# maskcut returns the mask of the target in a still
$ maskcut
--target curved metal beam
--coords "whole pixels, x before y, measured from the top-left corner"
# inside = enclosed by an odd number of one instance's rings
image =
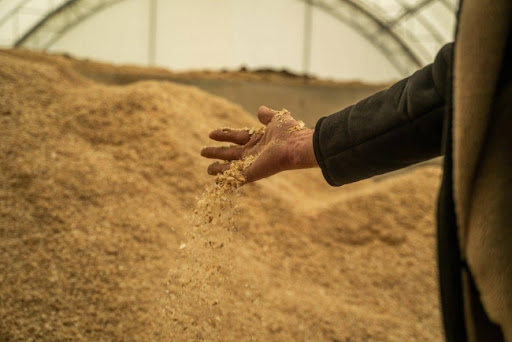
[[[431,21],[424,17],[423,17],[421,13],[416,14],[416,18],[430,33],[437,43],[442,44],[444,40],[439,30],[433,25]],[[435,2],[435,0],[424,0],[423,2],[419,3],[413,8],[404,11],[398,18],[402,19],[412,14],[417,12],[423,8]],[[403,0],[395,0],[399,3],[404,7],[407,6]],[[445,3],[445,0],[437,0],[441,3]],[[393,19],[392,22],[397,22],[397,19]],[[453,11],[449,10],[451,12],[455,12]]]
[[[15,47],[25,46],[35,41],[39,46],[46,50],[66,32],[80,23],[98,12],[115,4],[124,0],[68,0],[47,15],[14,43]],[[58,18],[65,13],[72,13],[74,17],[72,20],[60,23],[58,22]],[[47,34],[48,38],[45,42],[40,43],[39,35],[42,33]]]
[[[72,6],[79,0],[70,0],[65,3],[57,8],[46,16],[40,21],[30,29],[21,37],[15,42],[14,46],[17,47],[21,46],[24,42],[28,40],[28,38],[32,36],[52,18],[62,13],[68,8]]]
[[[414,53],[410,47],[397,35],[391,30],[390,30],[389,26],[372,13],[366,10],[356,2],[352,0],[342,0],[362,13],[362,14],[367,16],[378,25],[381,29],[386,31],[386,35],[387,34],[395,41],[396,41],[401,48],[411,59],[417,66],[421,66],[421,63],[419,59]]]
[[[1,18],[0,19],[0,27],[11,17],[19,12],[30,0],[22,0],[17,6],[13,8],[9,11]]]
[[[420,15],[419,10],[435,0],[424,0],[411,7],[405,7],[404,11],[391,20],[382,18],[361,0],[298,0],[312,5],[352,28],[371,44],[376,47],[399,73],[403,76],[407,76],[413,70],[423,65],[419,56],[425,54],[422,46],[417,46],[417,51],[400,35],[394,29],[397,23],[410,16],[416,15],[421,25],[439,44],[443,38],[428,20]],[[70,29],[98,12],[123,0],[69,0],[48,14],[15,42],[14,47],[25,46],[47,49]],[[451,0],[437,0],[448,8]]]
[[[313,0],[312,4],[329,15],[352,28],[371,44],[378,49],[391,64],[402,76],[406,76],[432,58],[432,51],[425,48],[424,43],[433,43],[441,46],[446,40],[437,28],[426,18],[422,14],[422,10],[437,1],[448,11],[454,15],[455,11],[449,6],[451,0],[422,0],[410,5],[400,0],[394,1],[402,7],[402,11],[392,18],[386,18],[384,11],[379,15],[379,6],[371,6],[360,0]],[[400,27],[398,23],[407,22],[412,16],[427,35],[421,38],[413,35],[408,38],[412,31],[404,31],[408,25]],[[351,16],[349,9],[353,12]]]
[[[396,34],[388,27],[386,23],[354,1],[352,0],[338,0],[340,5],[345,5],[351,8],[371,22],[377,28],[377,32],[373,32],[365,25],[358,22],[351,16],[343,12],[337,11],[325,1],[319,0],[313,0],[312,5],[350,27],[360,34],[365,39],[378,49],[397,71],[403,76],[408,76],[412,70],[416,69],[422,65],[421,61],[414,53],[410,47]],[[386,37],[390,40],[391,44],[385,44],[377,38],[375,33]],[[396,53],[393,49],[393,43],[405,59],[406,65],[401,58],[397,58]]]
[[[433,2],[435,0],[423,0],[423,1],[417,4],[416,6],[412,7],[407,7],[405,6],[407,5],[402,2],[398,2],[405,8],[403,12],[399,15],[387,23],[388,26],[391,27],[397,23],[405,18],[414,14],[419,11],[426,6]]]

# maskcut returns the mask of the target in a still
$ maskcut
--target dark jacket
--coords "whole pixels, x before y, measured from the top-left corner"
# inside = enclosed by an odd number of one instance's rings
[[[408,166],[415,163],[436,157],[441,155],[442,135],[447,89],[447,72],[452,69],[453,44],[447,44],[439,52],[434,63],[427,66],[389,88],[363,100],[339,112],[319,120],[316,125],[314,137],[314,147],[317,160],[328,183],[334,186],[339,186]]]
[[[433,64],[427,66],[387,89],[327,117],[320,119],[316,125],[313,141],[315,154],[324,176],[328,183],[334,186],[339,186],[405,167],[412,164],[439,156],[444,155],[443,170],[443,179],[438,202],[438,256],[441,298],[446,341],[467,341],[467,324],[473,325],[470,330],[476,331],[477,341],[504,341],[500,328],[489,320],[482,306],[477,289],[465,262],[461,258],[458,239],[453,194],[452,120],[453,116],[452,96],[453,72],[453,44],[447,44],[439,52]],[[509,34],[500,83],[501,89],[511,82],[511,38]],[[472,297],[468,304],[463,302],[462,274],[468,274],[469,291]],[[473,316],[469,323],[464,316],[464,305],[470,305]]]

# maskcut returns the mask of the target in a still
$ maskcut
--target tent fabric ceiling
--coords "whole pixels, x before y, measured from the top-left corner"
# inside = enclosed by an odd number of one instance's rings
[[[331,15],[342,23],[349,26],[382,52],[400,74],[405,75],[432,60],[436,51],[445,43],[453,39],[453,28],[457,0],[296,0]],[[45,50],[75,26],[104,9],[124,0],[0,0],[0,46],[19,46]]]

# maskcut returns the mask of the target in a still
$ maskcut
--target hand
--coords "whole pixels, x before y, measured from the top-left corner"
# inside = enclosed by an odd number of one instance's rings
[[[223,163],[216,162],[210,165],[207,170],[210,175],[215,175],[223,172],[231,167],[232,162],[254,156],[255,158],[252,163],[243,173],[246,183],[253,182],[260,179],[268,177],[282,171],[296,169],[309,168],[318,166],[313,149],[313,130],[306,128],[302,122],[294,120],[288,111],[276,111],[261,105],[258,111],[258,117],[261,123],[265,125],[264,129],[257,130],[224,128],[212,131],[209,136],[213,140],[237,144],[223,147],[206,147],[200,152],[203,157],[223,160]]]

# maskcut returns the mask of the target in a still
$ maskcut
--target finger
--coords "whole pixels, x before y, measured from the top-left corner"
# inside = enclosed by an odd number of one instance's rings
[[[267,125],[272,119],[276,113],[275,111],[265,106],[260,106],[258,110],[258,118],[262,124]]]
[[[222,163],[216,162],[212,164],[207,168],[208,175],[216,175],[230,169],[231,164],[229,163]]]
[[[223,129],[219,129],[212,131],[209,135],[209,137],[214,140],[224,142],[230,142],[242,145],[246,144],[251,138],[251,134],[247,130],[241,129],[221,128]]]
[[[221,147],[206,147],[201,150],[201,154],[203,157],[215,159],[228,160],[236,160],[241,159],[244,151],[242,147],[238,146],[225,146]]]

